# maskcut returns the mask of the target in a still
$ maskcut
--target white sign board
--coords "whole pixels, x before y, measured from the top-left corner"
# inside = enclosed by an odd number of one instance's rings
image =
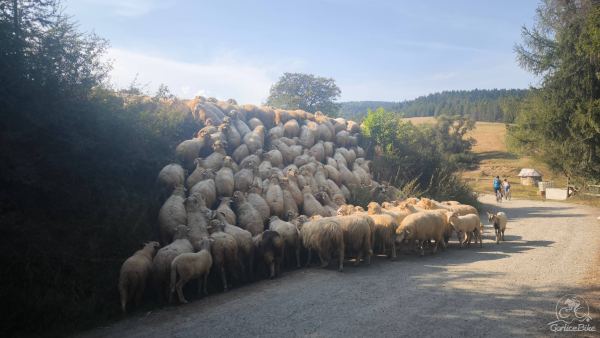
[[[546,199],[559,200],[566,200],[567,198],[567,189],[555,188],[547,188],[545,189]]]

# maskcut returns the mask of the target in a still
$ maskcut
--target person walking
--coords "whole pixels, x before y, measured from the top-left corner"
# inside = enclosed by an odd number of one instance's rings
[[[501,190],[502,185],[499,176],[496,176],[493,181],[493,186],[497,201],[501,201],[502,197]]]

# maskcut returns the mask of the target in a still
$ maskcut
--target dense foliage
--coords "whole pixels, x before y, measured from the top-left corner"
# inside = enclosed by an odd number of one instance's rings
[[[415,117],[449,115],[461,115],[477,121],[506,122],[512,123],[518,111],[518,104],[525,96],[528,90],[516,89],[504,89],[482,90],[477,89],[473,90],[447,91],[427,95],[411,100],[400,102],[372,101],[341,102],[340,116],[359,120],[365,117],[369,109],[374,109],[381,107],[387,110],[402,113],[404,117]]]
[[[3,308],[0,329],[4,336],[12,336],[11,332],[47,334],[90,324],[89,319],[102,319],[119,312],[116,283],[121,262],[154,234],[154,224],[159,203],[154,185],[157,172],[169,160],[178,141],[193,134],[198,128],[181,102],[166,98],[164,89],[157,97],[149,98],[116,93],[102,87],[110,65],[101,62],[107,43],[93,35],[79,33],[69,19],[60,14],[59,4],[54,0],[24,1],[0,2],[0,133],[0,267],[0,296]]]
[[[474,157],[470,150],[474,140],[465,138],[465,133],[474,127],[473,121],[460,116],[439,116],[435,125],[415,125],[402,119],[400,115],[380,108],[374,111],[370,111],[364,121],[363,128],[365,138],[364,143],[368,154],[372,154],[374,177],[379,180],[386,181],[395,186],[404,188],[409,186],[412,194],[424,195],[440,199],[455,199],[470,203],[476,203],[469,188],[454,174],[459,170],[464,169],[473,164]]]
[[[509,145],[525,154],[531,155],[548,164],[550,168],[571,178],[587,181],[600,181],[600,6],[597,1],[584,0],[580,1],[568,1],[546,0],[538,9],[536,25],[530,29],[523,27],[523,44],[516,47],[516,51],[521,65],[526,69],[543,78],[541,88],[532,91],[524,103],[516,120],[516,126],[509,128]]]
[[[334,79],[315,76],[311,74],[293,73],[284,73],[277,82],[271,88],[266,104],[275,107],[285,109],[301,109],[313,113],[320,111],[330,116],[336,116],[339,109],[339,104],[335,102],[339,97],[341,92]]]

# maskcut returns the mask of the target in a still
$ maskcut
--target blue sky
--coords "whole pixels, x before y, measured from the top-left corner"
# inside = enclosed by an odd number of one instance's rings
[[[520,41],[521,25],[531,26],[538,2],[533,0],[409,1],[356,1],[350,0],[258,1],[114,0],[65,0],[66,12],[74,17],[83,31],[92,31],[109,40],[111,45],[108,56],[114,63],[112,81],[116,87],[127,87],[138,73],[139,82],[148,84],[148,91],[153,91],[163,82],[179,97],[192,97],[198,94],[226,99],[232,97],[243,103],[261,103],[266,99],[270,87],[283,72],[303,72],[334,78],[342,91],[341,100],[403,100],[443,90],[485,88],[524,88],[537,83],[537,79],[516,65],[513,46]]]

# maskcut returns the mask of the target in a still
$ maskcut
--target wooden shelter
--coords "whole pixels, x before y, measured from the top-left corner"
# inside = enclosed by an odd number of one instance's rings
[[[542,180],[542,176],[537,170],[530,168],[522,168],[518,175],[520,179],[522,185],[536,185]]]

